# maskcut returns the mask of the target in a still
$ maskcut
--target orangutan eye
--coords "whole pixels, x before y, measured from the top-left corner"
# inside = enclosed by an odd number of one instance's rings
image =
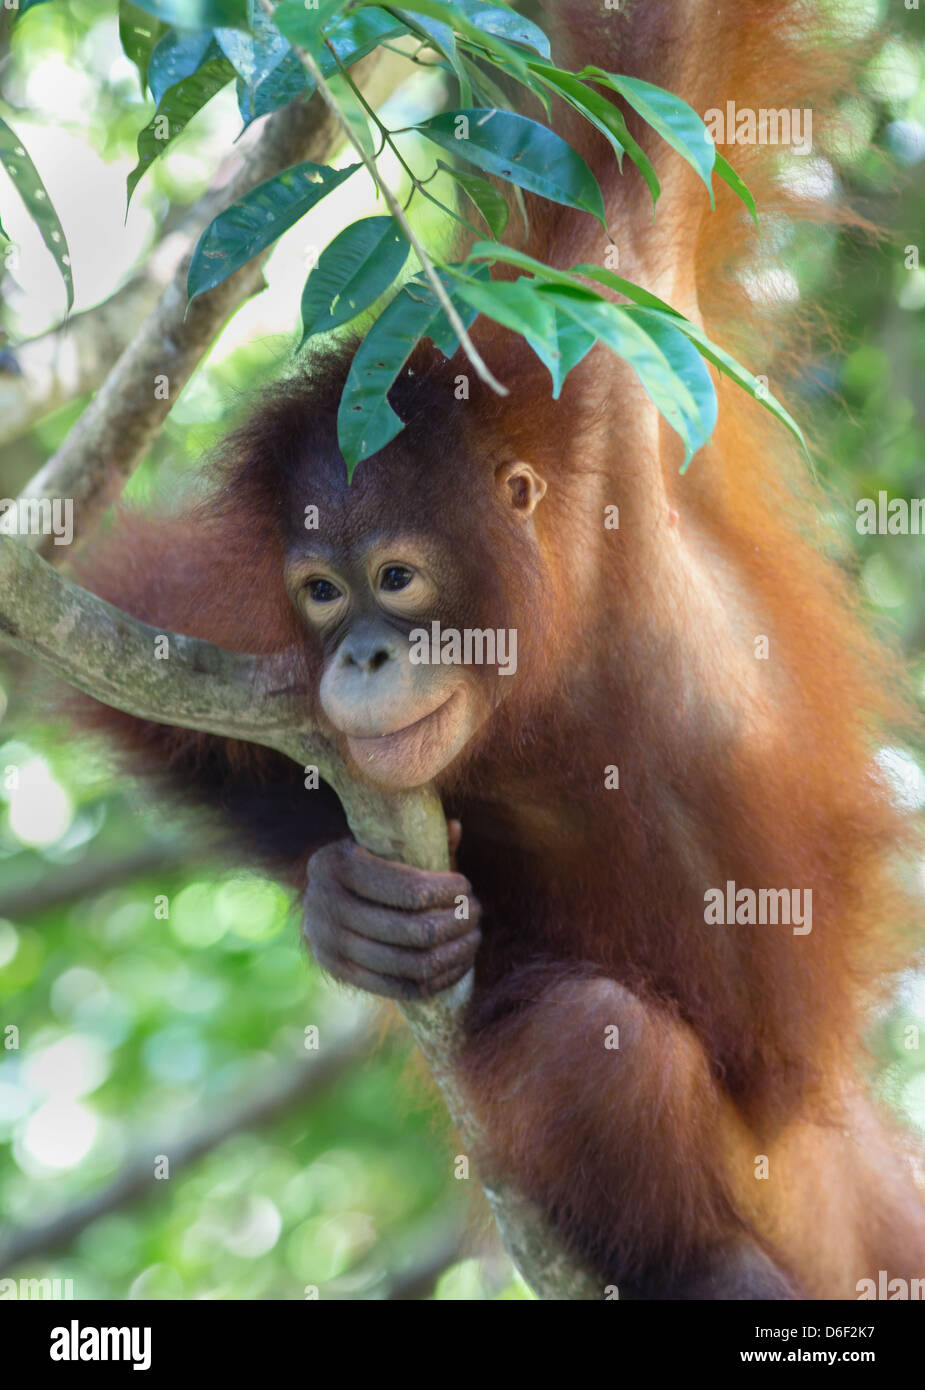
[[[317,578],[308,581],[305,587],[312,602],[322,604],[330,603],[341,597],[341,591],[331,581],[321,578]]]
[[[380,577],[380,589],[389,592],[395,592],[405,589],[411,582],[414,576],[414,571],[407,567],[398,565],[390,565],[383,570]]]

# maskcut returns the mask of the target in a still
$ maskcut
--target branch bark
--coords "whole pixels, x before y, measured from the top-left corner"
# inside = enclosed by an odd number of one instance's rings
[[[193,844],[175,845],[153,840],[120,857],[95,855],[69,866],[63,866],[52,876],[43,871],[40,880],[16,884],[0,895],[0,917],[18,921],[38,917],[56,909],[105,892],[148,875],[177,873],[209,858],[206,850]]]
[[[189,255],[185,256],[155,308],[117,360],[99,390],[62,445],[23,491],[28,498],[70,498],[75,502],[76,534],[85,533],[120,493],[125,482],[158,433],[174,400],[232,312],[262,287],[265,255],[253,259],[211,292],[198,298],[188,309],[186,287]],[[336,134],[336,125],[322,104],[313,97],[308,103],[293,102],[272,116],[246,165],[218,199],[211,193],[202,201],[203,228],[217,209],[216,203],[227,206],[266,178],[305,158],[324,159]],[[52,555],[50,536],[24,537],[41,554]],[[168,399],[155,392],[157,378],[168,378]]]
[[[65,579],[13,537],[0,535],[0,632],[16,649],[35,657],[65,680],[97,699],[142,718],[246,740],[277,749],[304,765],[313,764],[339,796],[355,839],[376,854],[435,871],[449,868],[446,825],[439,799],[431,786],[398,795],[360,781],[325,732],[307,726],[303,698],[288,688],[282,659],[231,654],[203,641],[178,634],[160,633]],[[537,1207],[487,1166],[485,1135],[458,1081],[455,1064],[461,1038],[462,1016],[473,986],[471,975],[430,1001],[403,1005],[405,1019],[437,1082],[466,1150],[480,1163],[480,1177],[507,1251],[541,1299],[599,1299],[601,1286],[571,1256]],[[169,659],[155,660],[155,638],[167,636]]]
[[[104,303],[74,316],[67,325],[23,342],[11,350],[20,374],[0,373],[0,446],[17,439],[39,420],[70,401],[97,389],[105,377],[114,353],[126,347],[132,326],[152,309],[164,286],[146,274],[134,277]]]
[[[105,380],[114,362],[131,343],[141,320],[153,312],[170,281],[178,274],[181,260],[192,252],[205,226],[225,206],[228,182],[243,170],[250,146],[246,136],[219,168],[211,189],[188,208],[172,204],[158,230],[158,240],[137,273],[104,301],[69,318],[65,324],[10,348],[19,373],[0,374],[0,446],[15,440],[45,416],[74,399],[97,390]]]

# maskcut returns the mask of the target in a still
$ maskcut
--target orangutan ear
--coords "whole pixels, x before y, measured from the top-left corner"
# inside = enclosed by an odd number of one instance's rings
[[[517,461],[501,465],[496,471],[495,478],[507,504],[517,513],[524,518],[530,517],[546,492],[548,486],[529,464]]]

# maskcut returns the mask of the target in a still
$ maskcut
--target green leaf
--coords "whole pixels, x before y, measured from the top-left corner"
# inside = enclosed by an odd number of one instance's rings
[[[570,272],[558,271],[526,253],[493,241],[480,241],[473,244],[469,251],[467,261],[492,260],[514,265],[533,274],[549,283],[555,283],[584,292],[591,299],[600,297],[596,292],[579,284]]]
[[[13,13],[14,22],[20,18],[29,11],[49,2],[49,0],[20,0]]]
[[[400,17],[419,37],[430,44],[438,53],[442,53],[456,77],[460,90],[460,99],[463,105],[470,105],[472,101],[472,90],[468,74],[460,56],[452,28],[441,21],[410,15],[402,9],[397,9],[393,12]]]
[[[531,62],[530,68],[540,76],[549,87],[563,97],[608,139],[615,151],[621,170],[624,151],[623,134],[626,125],[616,107],[602,95],[570,73],[550,65]]]
[[[527,254],[495,242],[481,241],[473,244],[467,260],[485,260],[502,261],[528,271],[544,282],[561,286],[571,291],[574,296],[585,296],[592,299],[601,299],[598,292],[576,280],[575,276],[582,275],[617,291],[641,306],[655,309],[676,317],[683,323],[687,322],[680,313],[658,297],[634,283],[603,267],[589,263],[578,264],[565,271],[555,269]]]
[[[565,271],[558,270],[525,253],[494,242],[483,241],[474,243],[470,250],[468,260],[499,260],[529,271],[549,283],[559,285],[592,298],[601,298],[597,292],[575,280],[575,275],[581,275],[599,282],[623,294],[641,306],[653,308],[675,316],[687,322],[680,313],[655,295],[612,271],[591,263],[578,264]]]
[[[490,281],[480,284],[470,278],[458,276],[456,294],[476,310],[513,331],[520,333],[551,374],[553,386],[553,398],[558,399],[567,374],[586,354],[596,342],[595,334],[582,327],[539,292],[540,282],[526,276],[514,281]]]
[[[516,60],[501,54],[474,54],[483,62],[480,71],[481,81],[476,85],[487,90],[489,85],[486,76],[486,65],[491,64],[496,72],[511,78],[525,87],[528,92],[542,105],[546,123],[552,126],[552,110],[548,86],[532,69],[530,63],[525,63],[517,51],[512,49],[517,55]],[[511,95],[500,92],[501,100],[494,96],[487,103],[482,97],[470,104],[496,107],[502,110],[516,110],[516,104]],[[493,82],[494,91],[500,91]],[[469,64],[470,69],[475,64]]]
[[[455,67],[458,57],[455,36],[451,25],[439,20],[430,19],[420,15],[413,16],[406,10],[396,7],[393,12],[400,17],[407,26],[424,37],[435,50],[442,53]]]
[[[555,313],[553,304],[536,293],[536,282],[524,277],[514,281],[492,281],[480,285],[461,274],[457,279],[455,293],[479,313],[522,335],[554,377],[553,362],[558,360],[555,326]]]
[[[756,204],[753,196],[745,183],[736,171],[717,150],[715,154],[714,171],[736,194],[744,204],[752,217],[757,228],[759,224]]]
[[[461,61],[468,77],[474,98],[474,104],[505,110],[513,109],[512,99],[490,76],[471,59],[463,57]]]
[[[586,162],[559,136],[542,124],[515,113],[483,108],[471,108],[443,113],[414,128],[442,148],[488,172],[551,200],[593,214],[606,227],[604,202],[599,186]],[[457,137],[456,130],[465,131],[465,136]]]
[[[509,8],[476,0],[454,0],[455,7],[462,12],[482,32],[531,49],[548,59],[551,53],[549,39],[540,27]]]
[[[165,24],[181,29],[199,29],[221,26],[248,29],[248,13],[247,0],[134,0],[139,7]]]
[[[618,108],[613,107],[616,117],[616,130],[626,152],[641,174],[650,192],[654,208],[660,194],[660,184],[652,164],[642,147],[637,143],[630,133],[622,113]]]
[[[549,65],[531,62],[529,67],[547,86],[556,91],[608,138],[616,153],[621,170],[623,153],[627,154],[640,171],[655,204],[660,194],[660,184],[650,160],[629,132],[624,116],[618,107],[576,75]]]
[[[451,175],[472,201],[485,221],[494,237],[499,238],[503,235],[509,218],[509,207],[503,196],[486,180],[480,177],[455,168],[438,159],[438,167]]]
[[[421,273],[408,283],[430,296],[435,310],[434,318],[430,321],[425,334],[445,357],[452,358],[460,346],[460,341],[443,308],[439,305],[433,290]],[[459,267],[451,266],[438,270],[438,276],[448,292],[451,301],[467,331],[471,327],[477,316],[477,310],[467,305],[459,296],[455,282]],[[479,266],[470,276],[470,281],[477,279],[489,280],[491,275],[490,266]]]
[[[160,102],[166,92],[185,78],[192,75],[208,57],[217,58],[222,55],[209,30],[179,33],[169,29],[158,42],[151,55],[147,73],[147,81],[156,104]]]
[[[453,5],[416,5],[396,10],[412,27],[424,29],[452,64],[464,92],[468,84],[464,71],[468,65],[459,58],[453,33],[454,28],[471,44],[489,48],[497,65],[534,89],[518,48],[526,47],[548,58],[550,53],[549,41],[541,28],[506,7],[485,3],[481,0],[456,0]],[[472,97],[463,96],[463,105],[469,104]],[[510,104],[505,100],[500,103],[502,110]]]
[[[239,113],[246,128],[252,121],[277,109],[299,96],[313,91],[314,85],[309,78],[299,57],[290,49],[278,66],[261,81],[251,87],[239,77],[237,87]]]
[[[316,7],[308,9],[302,0],[283,0],[275,9],[274,20],[277,28],[290,42],[308,50],[317,56],[322,47],[322,29],[333,22],[348,0],[317,0]]]
[[[709,441],[715,428],[718,414],[718,404],[713,383],[702,356],[684,332],[678,317],[640,308],[625,308],[624,314],[643,326],[656,343],[673,369],[677,378],[683,381],[695,403],[695,411],[688,421],[691,431],[690,452],[685,459],[680,471],[685,472],[694,453]]]
[[[577,75],[605,84],[620,94],[647,123],[693,167],[705,184],[713,205],[712,176],[715,149],[708,130],[700,116],[683,100],[655,85],[636,78],[612,74],[592,65]]]
[[[594,292],[574,281],[572,275],[583,275],[607,286],[631,299],[639,306],[670,317],[673,325],[691,341],[703,357],[760,403],[794,435],[808,456],[808,450],[800,427],[776,398],[745,368],[728,353],[710,340],[706,333],[657,296],[611,271],[591,264],[578,264],[568,272],[558,271],[525,254],[496,243],[483,241],[475,243],[470,250],[468,260],[500,260],[531,272],[551,285],[557,285],[575,295],[594,296]]]
[[[129,202],[141,178],[154,161],[182,134],[190,120],[223,88],[234,78],[234,70],[227,58],[219,57],[206,62],[194,73],[168,89],[161,98],[154,116],[147,126],[140,132],[137,141],[138,163],[127,179],[127,197]]]
[[[556,306],[555,313],[556,336],[559,356],[553,374],[553,398],[558,399],[565,380],[568,374],[587,354],[597,341],[595,334],[582,326],[580,322],[569,316]]]
[[[807,456],[810,457],[804,436],[798,424],[784,407],[755,376],[740,364],[727,352],[711,341],[702,329],[681,316],[677,317],[677,326],[693,343],[704,358],[715,366],[767,409],[797,439]]]
[[[343,66],[348,67],[372,51],[384,40],[397,37],[408,32],[405,25],[396,23],[394,16],[379,7],[370,7],[352,13],[339,21],[326,32],[327,42],[317,56],[323,74],[327,77],[338,71],[337,62],[328,47],[332,48]],[[290,51],[273,71],[250,91],[245,84],[238,83],[239,110],[246,127],[253,120],[277,109],[303,93],[313,91],[313,86],[297,55]]]
[[[0,118],[0,160],[41,235],[44,243],[54,258],[65,285],[67,312],[74,305],[73,277],[68,246],[63,229],[40,176],[20,139],[7,123]]]
[[[400,272],[408,256],[410,245],[391,217],[381,216],[362,219],[345,228],[323,251],[316,267],[307,280],[301,303],[303,335],[300,347],[314,334],[331,330],[348,322],[368,308],[388,289]]]
[[[148,67],[153,49],[165,32],[167,27],[161,21],[153,19],[138,5],[128,0],[119,0],[119,27],[120,41],[125,54],[138,70],[142,96],[146,93]]]
[[[476,273],[477,280],[455,271],[456,290],[453,299],[461,299],[485,316],[523,336],[552,377],[552,398],[558,400],[566,377],[597,341],[594,334],[578,324],[549,301],[549,295],[541,295],[542,283],[530,277],[521,277],[515,281],[492,280],[487,266]]]
[[[338,412],[338,442],[346,463],[349,479],[360,461],[381,449],[400,433],[405,425],[389,404],[387,396],[402,367],[434,315],[432,298],[418,286],[405,286],[377,319],[355,353],[345,385]]]
[[[570,273],[583,275],[607,286],[626,296],[640,306],[651,308],[682,318],[680,313],[658,297],[633,282],[627,280],[614,272],[593,264],[583,263],[572,267]]]
[[[550,110],[548,94],[544,85],[530,70],[519,42],[515,43],[502,36],[514,15],[503,7],[477,4],[477,0],[467,0],[462,4],[446,4],[436,0],[417,0],[414,4],[402,6],[402,12],[411,23],[411,16],[424,15],[453,29],[458,36],[457,42],[522,83],[540,100],[549,116]],[[543,48],[547,47],[542,31],[527,27],[525,21],[516,26],[525,42],[529,42],[532,35]],[[505,110],[511,103],[504,99],[499,106]],[[468,17],[469,10],[478,18],[478,24]],[[473,87],[479,85],[472,77]]]
[[[542,286],[539,292],[548,297],[585,332],[591,332],[633,368],[646,392],[659,411],[680,436],[684,445],[683,471],[699,448],[709,440],[715,421],[715,397],[709,375],[697,353],[670,320],[660,320],[657,327],[633,317],[637,312],[602,300],[594,301],[573,293],[573,288],[553,284]],[[714,399],[710,408],[709,395]]]
[[[334,50],[339,60],[345,67],[365,56],[385,40],[394,38],[406,33],[407,29],[405,23],[396,23],[394,15],[378,6],[372,6],[351,13],[340,20],[326,33],[327,41]],[[319,63],[324,76],[336,70],[337,64],[326,46]]]
[[[262,183],[216,217],[200,238],[193,254],[188,277],[188,295],[190,299],[213,288],[267,247],[361,166],[355,164],[339,170],[305,161]]]
[[[798,441],[808,457],[809,452],[802,432],[798,424],[782,405],[755,376],[711,340],[703,330],[655,295],[601,267],[583,264],[573,267],[573,272],[585,275],[620,292],[640,306],[671,317],[673,324],[692,342],[703,357],[765,407]]]
[[[431,287],[416,278],[405,285],[374,323],[355,353],[341,399],[338,415],[338,440],[351,479],[357,463],[383,448],[403,430],[404,424],[388,402],[388,393],[418,341],[428,336],[446,356],[452,356],[457,346],[456,337]],[[461,306],[450,276],[454,268],[438,272],[468,329],[477,312]]]
[[[231,28],[216,28],[214,36],[224,55],[232,64],[237,74],[249,88],[253,89],[268,78],[291,51],[289,43],[279,32],[273,22],[257,3],[252,12],[252,33],[247,33]]]
[[[461,36],[481,49],[487,50],[498,64],[513,73],[522,81],[530,83],[530,73],[522,51],[518,47],[490,29],[474,22],[464,14],[465,4],[446,4],[440,0],[415,0],[415,3],[402,5],[407,14],[422,15],[445,23]],[[488,17],[482,11],[480,16],[483,20]]]

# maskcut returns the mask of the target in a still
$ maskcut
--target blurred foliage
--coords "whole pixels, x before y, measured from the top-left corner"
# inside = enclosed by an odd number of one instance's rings
[[[79,1298],[303,1298],[313,1286],[325,1297],[383,1298],[408,1266],[428,1265],[428,1251],[448,1248],[434,1296],[444,1299],[528,1298],[505,1260],[447,1242],[447,1219],[465,1221],[475,1184],[454,1179],[451,1145],[425,1082],[409,1080],[403,1035],[359,1056],[332,1087],[270,1125],[240,1131],[168,1181],[154,1181],[155,1159],[301,1060],[306,1067],[368,1007],[327,984],[299,944],[298,910],[279,889],[217,863],[203,830],[149,804],[95,749],[73,739],[36,702],[21,661],[0,666],[0,1164],[0,1226],[28,1228],[105,1186],[136,1156],[151,1164],[152,1181],[144,1200],[109,1212],[65,1247],[22,1260],[4,1274],[74,1280]],[[853,205],[884,231],[882,237],[806,224],[780,250],[784,292],[824,303],[828,332],[818,337],[811,362],[784,394],[799,420],[814,420],[819,470],[830,491],[832,528],[843,560],[855,566],[875,623],[901,642],[925,693],[925,552],[921,536],[858,536],[854,508],[859,497],[925,497],[925,268],[920,265],[925,209],[925,52],[912,27],[915,13],[900,11],[846,111],[839,170],[816,157],[803,173],[826,192],[838,178]],[[3,82],[5,103],[29,138],[73,246],[78,309],[106,297],[149,251],[169,210],[203,191],[238,125],[230,96],[216,98],[154,167],[138,191],[131,251],[87,283],[86,260],[107,261],[101,218],[69,201],[55,170],[79,148],[111,189],[124,188],[144,110],[136,73],[119,50],[114,10],[89,0],[36,7],[15,36]],[[297,341],[304,248],[327,239],[307,219],[282,242],[267,267],[268,291],[239,312],[173,408],[166,428],[130,488],[140,500],[186,486],[246,394],[280,370]],[[925,984],[911,973],[873,1035],[882,1087],[894,1104],[925,1129],[925,1050],[909,1046],[909,1026],[925,1027]],[[86,402],[78,400],[0,452],[0,494],[9,495],[60,442]],[[40,274],[20,285],[4,277],[0,321],[13,339],[56,323],[60,285],[41,303]],[[2,919],[3,897],[36,893],[78,865],[98,865],[97,885],[70,903]],[[113,867],[142,844],[163,848],[163,863],[126,882],[109,882]],[[434,77],[425,73],[391,99],[417,119],[427,115]],[[910,807],[925,803],[919,768],[905,755],[896,759]],[[354,194],[325,213],[342,224],[364,211]],[[431,244],[449,231],[425,205],[420,231]],[[305,1051],[305,1028],[320,1029],[321,1052]]]

